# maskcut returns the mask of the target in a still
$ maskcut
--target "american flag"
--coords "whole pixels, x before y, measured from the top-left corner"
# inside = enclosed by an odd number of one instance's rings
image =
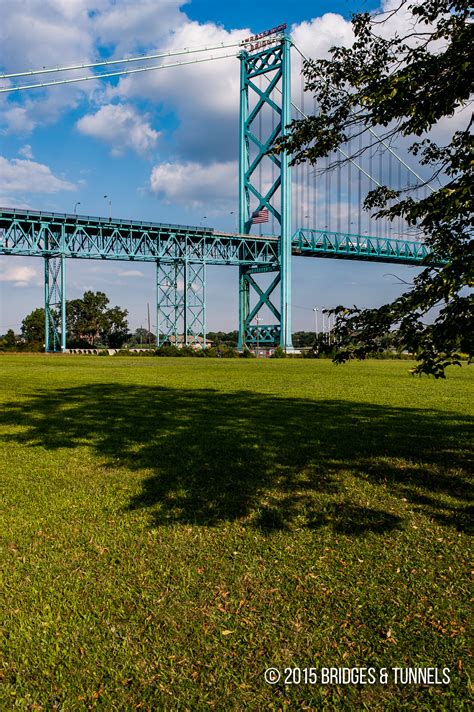
[[[252,215],[252,224],[264,223],[269,221],[269,212],[267,208],[263,208],[260,210],[255,211]]]

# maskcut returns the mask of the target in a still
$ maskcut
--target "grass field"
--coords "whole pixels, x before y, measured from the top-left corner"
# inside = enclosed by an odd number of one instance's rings
[[[375,361],[338,367],[327,361],[279,361],[54,357],[42,356],[1,356],[0,464],[4,502],[2,681],[0,709],[69,710],[204,710],[464,710],[469,700],[468,573],[469,473],[473,393],[472,373],[467,366],[449,372],[446,382],[409,377],[407,362]],[[266,684],[262,673],[268,667],[288,668],[355,667],[426,667],[451,668],[449,685],[394,685],[391,675],[386,685]]]

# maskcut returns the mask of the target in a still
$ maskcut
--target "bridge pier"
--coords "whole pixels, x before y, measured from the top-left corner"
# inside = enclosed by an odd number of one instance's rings
[[[170,261],[156,260],[156,300],[157,332],[156,343],[158,348],[166,342],[178,344],[178,339],[182,332],[185,346],[195,342],[197,338],[202,336],[204,349],[206,337],[206,265],[204,261],[196,262],[183,258]]]
[[[45,352],[65,352],[66,348],[66,280],[65,255],[48,255],[44,257],[44,287],[45,309]]]

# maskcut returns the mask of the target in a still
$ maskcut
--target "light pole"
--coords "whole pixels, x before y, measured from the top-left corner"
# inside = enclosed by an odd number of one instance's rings
[[[201,219],[200,224],[200,226],[203,226],[203,222],[202,221],[207,219],[207,216],[203,216]]]
[[[313,309],[315,320],[315,341],[317,345],[318,339],[318,312],[319,310],[317,306],[314,306]]]
[[[234,215],[235,217],[235,232],[238,233],[237,215],[236,215],[235,211],[230,211],[230,215]]]
[[[82,204],[80,203],[82,202],[78,201],[75,203],[74,210],[74,215],[77,215],[77,206]]]
[[[256,318],[257,326],[257,330],[256,349],[257,352],[256,355],[258,359],[259,353],[259,328],[260,318],[257,314]]]
[[[109,213],[109,222],[111,221],[112,211],[111,204],[111,200],[108,195],[103,195],[104,199],[108,199]]]

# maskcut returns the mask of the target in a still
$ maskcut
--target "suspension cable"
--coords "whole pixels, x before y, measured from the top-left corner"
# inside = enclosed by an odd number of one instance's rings
[[[121,70],[114,72],[101,73],[93,75],[86,76],[40,83],[28,85],[22,85],[14,87],[0,88],[0,93],[5,93],[61,85],[101,79],[105,78],[135,74],[143,72],[188,65],[227,58],[237,56],[233,53],[178,62],[139,68],[130,70]]]
[[[334,150],[336,150],[343,155],[345,159],[349,161],[370,180],[374,183],[379,187],[383,186],[372,176],[368,173],[353,159],[342,149],[338,147]],[[293,101],[291,101],[291,105],[293,109],[299,113],[303,118],[307,119],[308,117],[302,109],[295,105]],[[263,75],[269,84],[271,80],[264,73]],[[282,94],[282,90],[278,87],[275,87],[275,90]]]
[[[368,126],[369,131],[379,143],[381,143],[384,147],[388,151],[420,181],[424,184],[433,192],[436,190],[428,183],[397,154],[389,144],[376,133],[372,127]],[[293,46],[303,59],[307,62],[312,61],[307,57],[306,57],[302,51],[292,42]]]
[[[185,48],[180,50],[164,52],[156,54],[136,56],[127,58],[111,60],[104,60],[100,62],[88,63],[50,68],[45,68],[20,72],[0,74],[0,79],[7,79],[37,75],[69,71],[73,70],[93,68],[136,62],[195,53],[207,51],[212,51],[220,49],[225,49],[240,46],[240,42],[226,44],[222,43],[213,46],[196,48]]]

